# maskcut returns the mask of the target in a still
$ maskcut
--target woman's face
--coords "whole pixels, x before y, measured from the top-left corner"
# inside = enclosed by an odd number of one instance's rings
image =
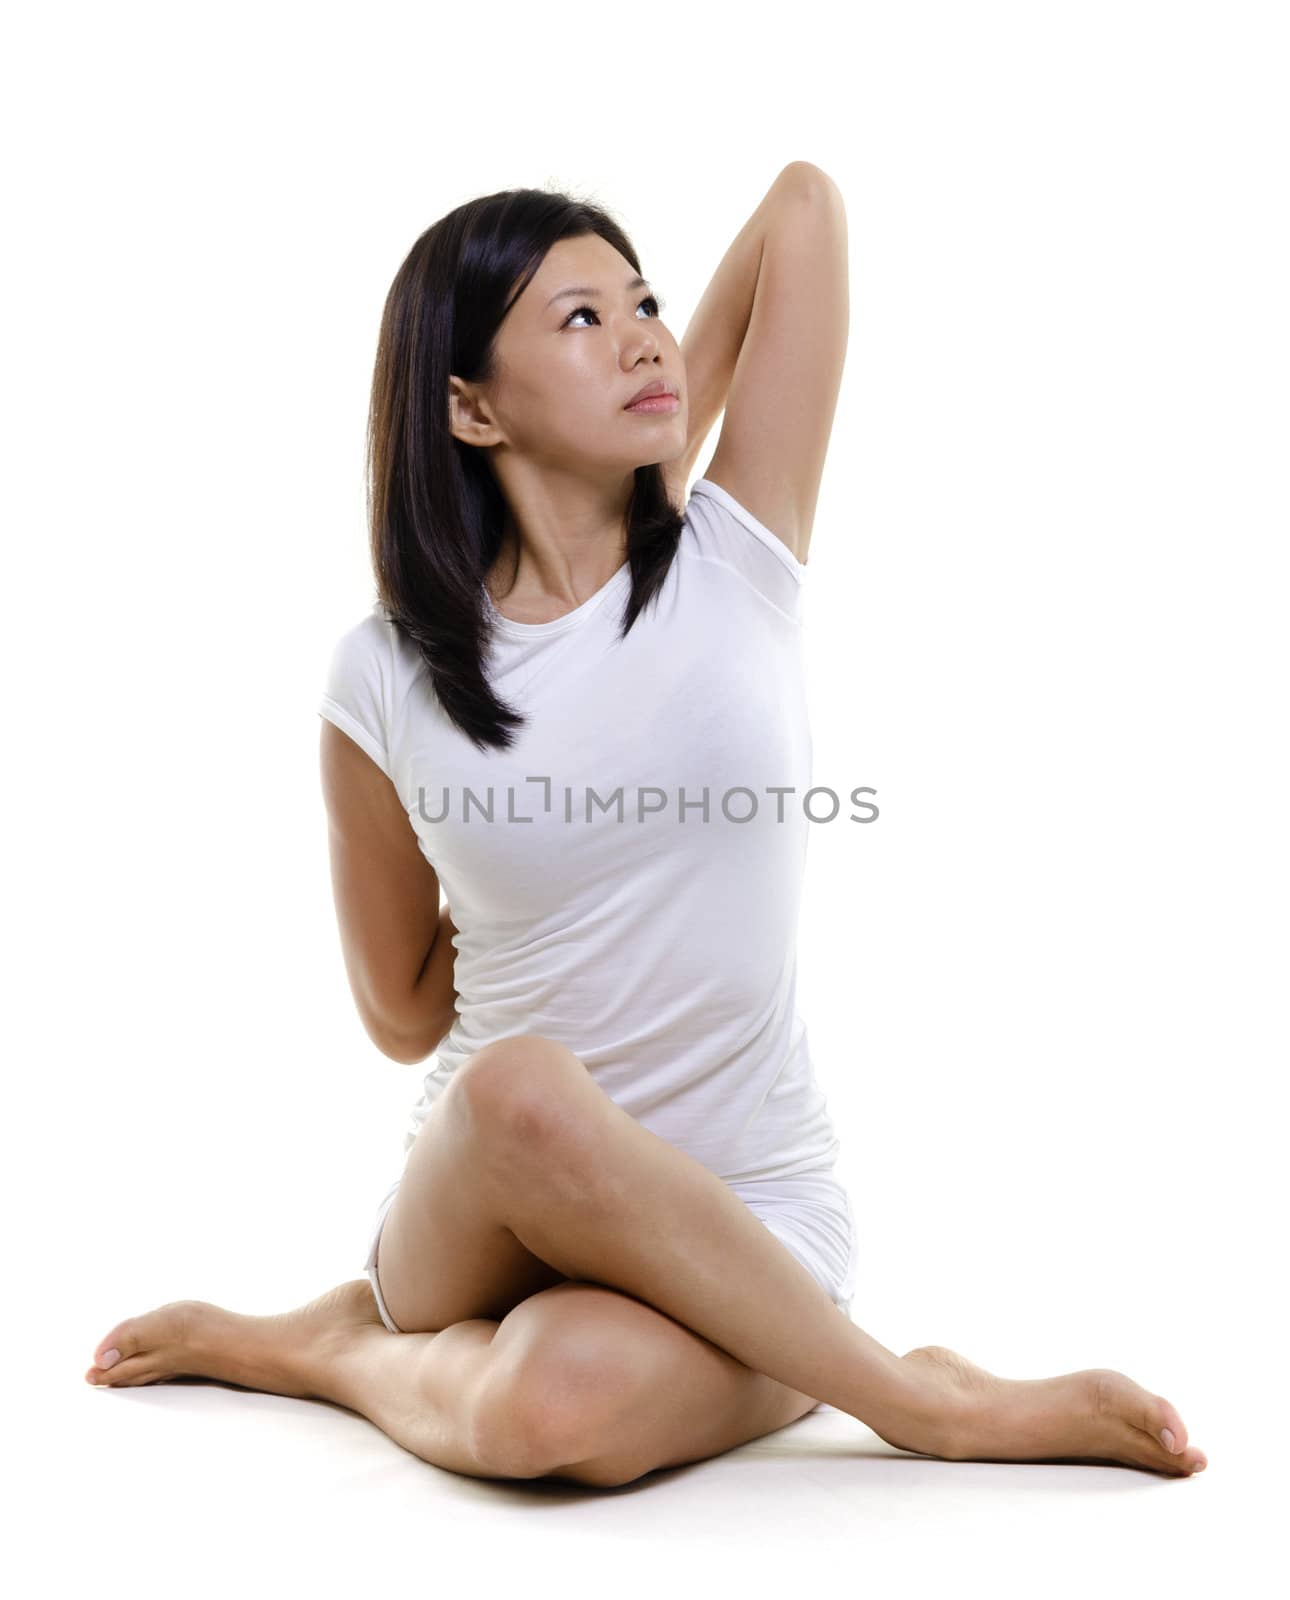
[[[494,448],[495,455],[513,453],[544,467],[577,471],[600,468],[615,482],[641,466],[670,461],[683,453],[687,441],[688,405],[683,358],[648,284],[640,285],[632,265],[599,234],[591,234],[555,243],[501,325],[496,338],[497,378],[490,384],[465,384],[453,377],[453,432],[467,443]],[[643,386],[657,378],[677,394],[679,403],[675,411],[631,412],[624,407]]]

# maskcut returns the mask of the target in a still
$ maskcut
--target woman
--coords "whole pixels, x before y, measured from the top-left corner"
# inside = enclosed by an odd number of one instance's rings
[[[88,1381],[129,1386],[188,1373],[349,1406],[426,1460],[464,1474],[616,1485],[759,1438],[825,1402],[856,1416],[896,1447],[956,1459],[1090,1459],[1184,1476],[1205,1466],[1173,1405],[1107,1368],[1025,1383],[999,1379],[940,1346],[894,1355],[849,1320],[858,1257],[851,1205],[833,1170],[838,1147],[795,1006],[795,941],[811,758],[800,658],[801,602],[811,525],[842,372],[848,325],[845,213],[837,187],[817,167],[788,165],[726,253],[680,351],[626,236],[604,210],[541,190],[505,191],[456,208],[419,239],[390,287],[378,346],[369,434],[372,550],[380,603],[337,644],[323,701],[322,769],[341,942],[356,1006],[374,1043],[401,1063],[437,1056],[405,1138],[406,1163],[375,1216],[366,1274],[292,1313],[257,1319],[186,1301],[119,1324],[100,1344]],[[719,447],[687,500],[684,489],[705,436],[724,409]]]

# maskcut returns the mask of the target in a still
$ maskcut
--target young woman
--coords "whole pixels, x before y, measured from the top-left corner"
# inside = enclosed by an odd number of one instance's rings
[[[1037,1381],[1001,1380],[940,1346],[894,1355],[849,1319],[858,1256],[852,1207],[833,1170],[838,1147],[795,1004],[795,946],[811,759],[799,640],[806,557],[848,334],[846,221],[837,185],[809,162],[786,166],[728,250],[679,348],[628,239],[605,210],[546,190],[503,191],[457,207],[418,239],[391,286],[380,331],[369,428],[370,518],[378,606],[337,643],[322,704],[322,771],[340,935],[354,999],[371,1039],[395,1061],[435,1059],[405,1137],[405,1164],[375,1216],[366,1274],[281,1317],[245,1317],[202,1302],[179,1302],[118,1324],[99,1344],[88,1381],[122,1387],[187,1374],[344,1404],[428,1461],[465,1474],[620,1485],[659,1468],[705,1458],[784,1427],[822,1402],[853,1414],[898,1448],[954,1459],[1116,1461],[1183,1477],[1206,1465],[1172,1404],[1108,1368]],[[706,434],[724,410],[718,449],[687,497],[685,488]]]

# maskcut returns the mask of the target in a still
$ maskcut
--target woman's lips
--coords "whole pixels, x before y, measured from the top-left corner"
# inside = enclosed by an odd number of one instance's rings
[[[678,395],[656,395],[644,399],[624,408],[628,412],[645,413],[670,413],[678,411],[680,403]]]

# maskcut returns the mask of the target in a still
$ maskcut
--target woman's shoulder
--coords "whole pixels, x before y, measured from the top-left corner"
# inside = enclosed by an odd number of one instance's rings
[[[388,675],[391,684],[416,678],[422,662],[421,652],[414,642],[389,616],[378,599],[364,615],[343,630],[333,644],[333,655],[353,666]]]
[[[685,535],[683,545],[693,557],[734,572],[763,600],[794,622],[800,621],[806,568],[771,530],[767,528],[724,487],[705,477],[693,483],[685,512]]]

